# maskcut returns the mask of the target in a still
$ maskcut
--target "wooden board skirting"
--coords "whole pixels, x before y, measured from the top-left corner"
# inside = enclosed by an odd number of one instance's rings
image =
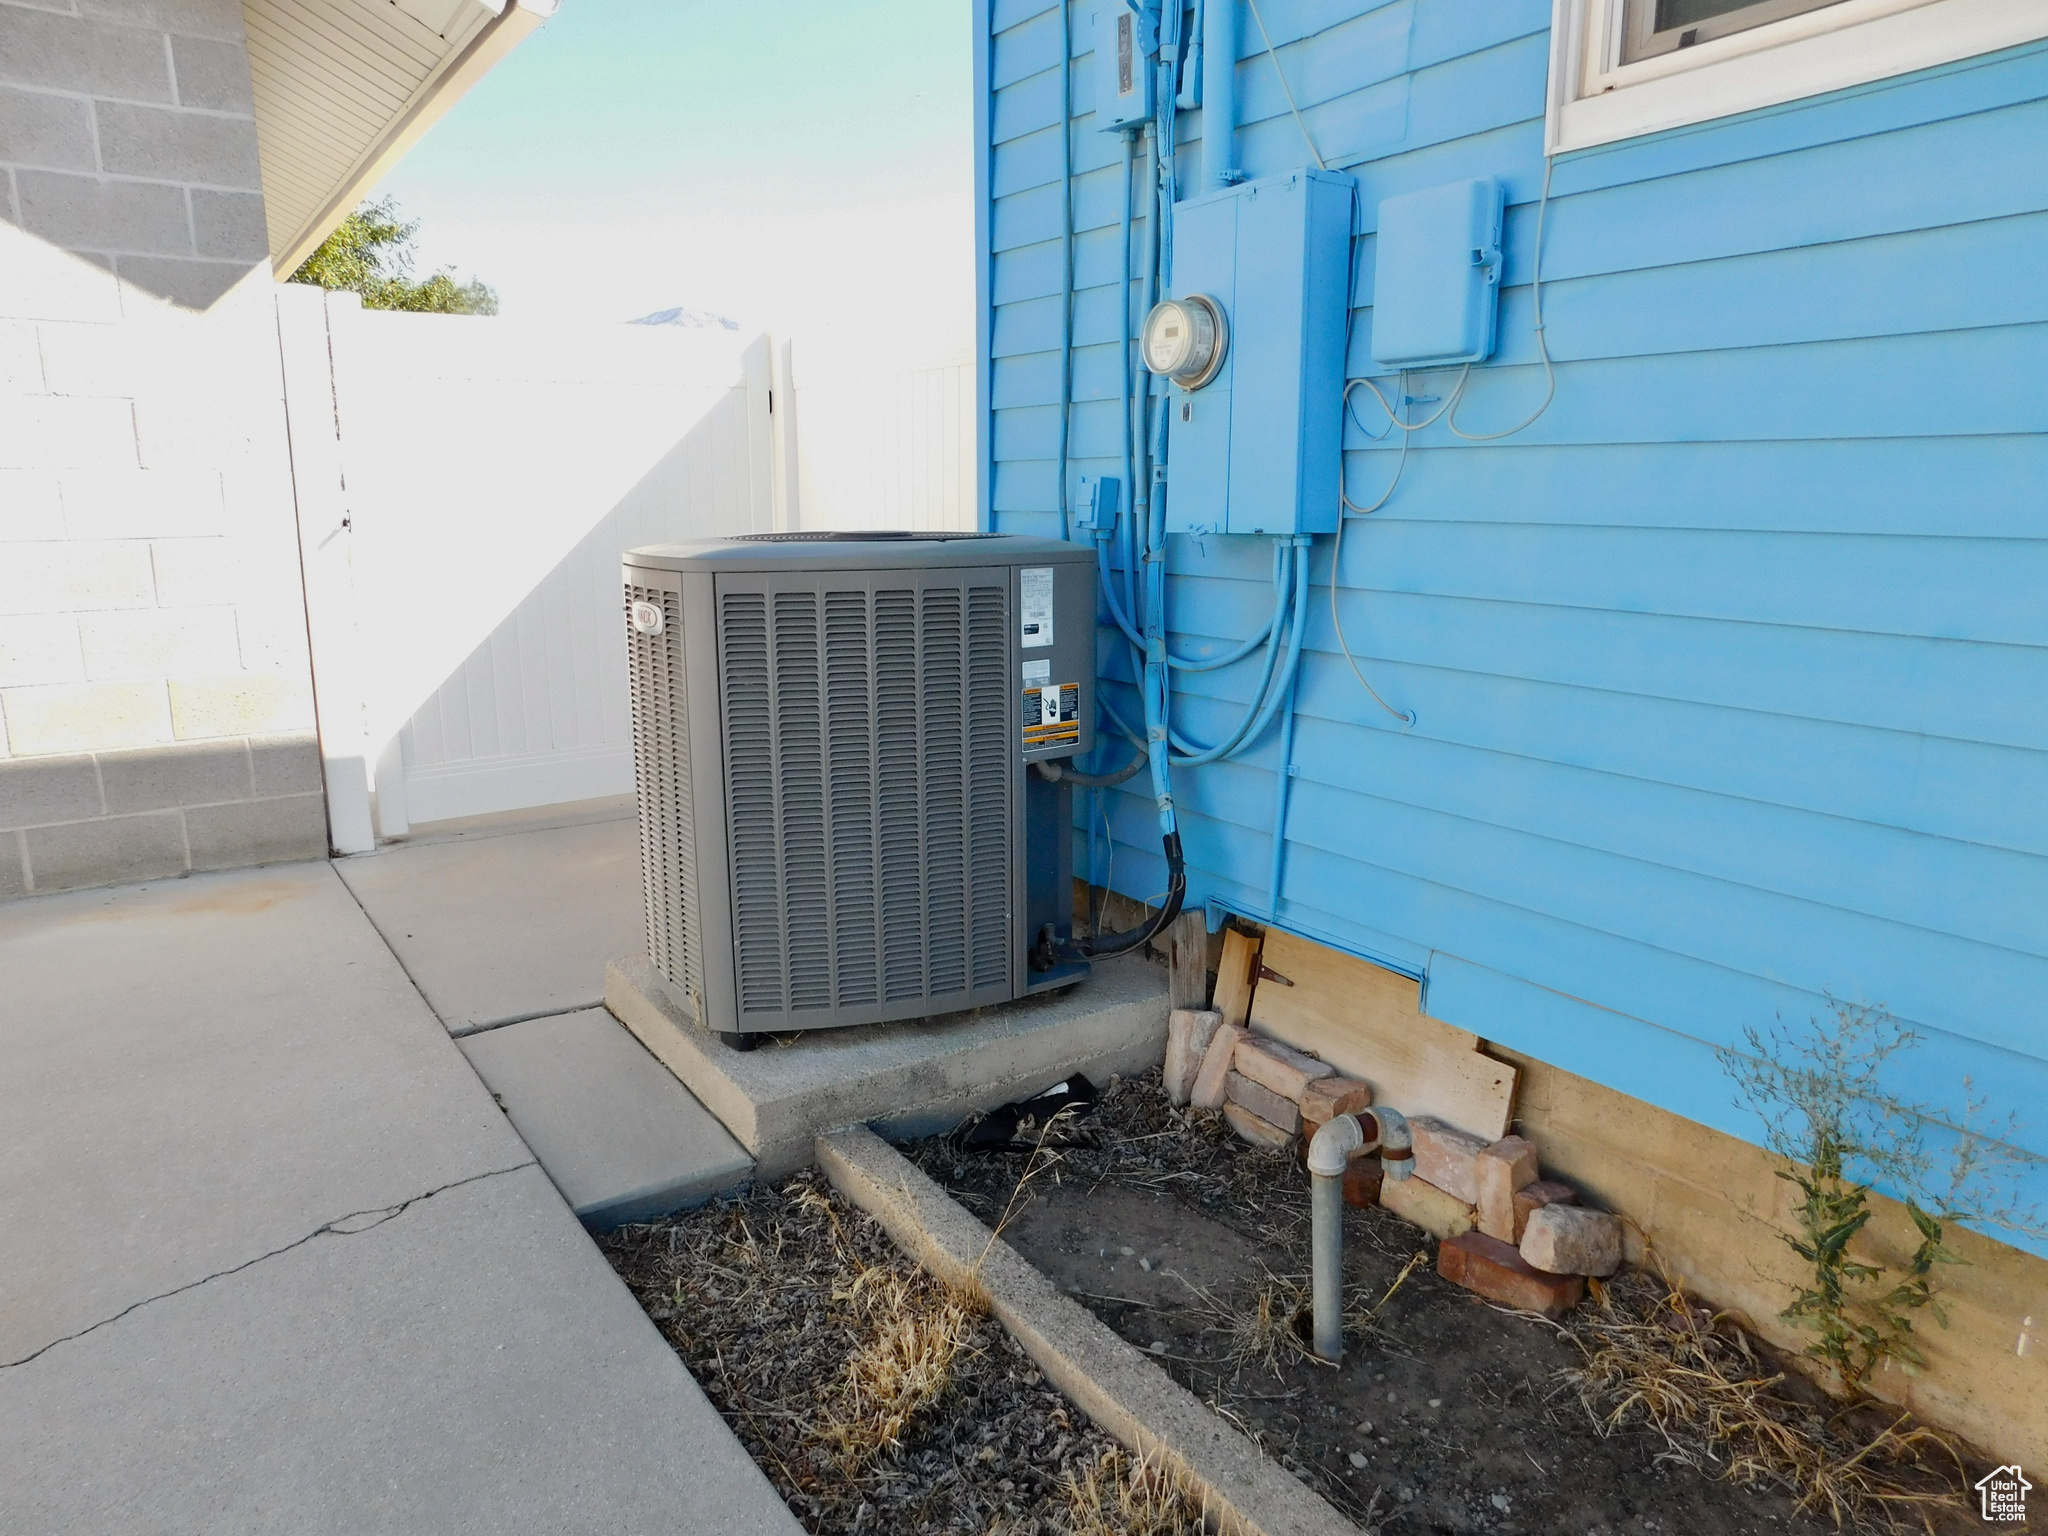
[[[1233,926],[1225,930],[1212,1007],[1221,1014],[1223,1023],[1241,1028],[1247,1022],[1260,959],[1261,938]]]
[[[1513,1115],[1518,1069],[1481,1052],[1477,1036],[1423,1014],[1418,982],[1354,957],[1276,929],[1268,931],[1257,964],[1281,979],[1261,979],[1251,993],[1249,1019],[1253,1028],[1314,1055],[1371,1084],[1376,1100],[1410,1115],[1429,1114],[1491,1141],[1506,1135]]]

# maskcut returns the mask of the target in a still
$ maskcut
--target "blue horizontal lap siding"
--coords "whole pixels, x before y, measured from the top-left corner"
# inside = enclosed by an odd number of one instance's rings
[[[1357,688],[1328,624],[1329,539],[1319,539],[1297,723],[1282,924],[1425,978],[1432,1013],[1725,1130],[1751,1135],[1710,1055],[1751,1026],[1821,1012],[1826,994],[1884,1003],[1925,1033],[1913,1096],[1950,1094],[1966,1074],[2023,1117],[2022,1145],[2048,1146],[2048,603],[2048,300],[2029,278],[2048,234],[2048,48],[2034,47],[1564,158],[1557,165],[1543,257],[1557,399],[1529,430],[1491,444],[1418,433],[1393,501],[1347,532],[1339,593],[1347,638],[1376,687],[1419,719],[1404,731]],[[1541,397],[1531,307],[1549,0],[1261,0],[1287,79],[1325,156],[1362,185],[1352,373],[1369,372],[1374,231],[1380,199],[1470,175],[1499,176],[1510,196],[1500,357],[1474,373],[1457,419],[1470,431],[1512,424]],[[1056,11],[998,7],[991,186],[991,523],[1003,531],[1057,533],[1061,203]],[[1074,9],[1075,323],[1070,475],[1120,472],[1117,216],[1123,144],[1093,128],[1090,6]],[[1177,777],[1194,899],[1265,906],[1278,732],[1241,760]],[[1212,538],[1173,541],[1168,600],[1176,650],[1199,654],[1255,630],[1270,606],[1270,546]],[[1240,40],[1238,162],[1255,176],[1296,168],[1308,155],[1247,11]],[[1083,800],[1103,869],[1098,798],[1114,831],[1116,886],[1144,898],[1164,886],[1148,794],[1140,782]],[[1226,728],[1255,679],[1243,667],[1176,677],[1176,726],[1204,741]],[[1378,495],[1396,449],[1351,423],[1345,461],[1356,501]],[[1137,719],[1127,651],[1104,634],[1105,697]],[[1181,114],[1182,193],[1202,164],[1200,112]],[[1415,394],[1442,395],[1453,374],[1413,377]]]

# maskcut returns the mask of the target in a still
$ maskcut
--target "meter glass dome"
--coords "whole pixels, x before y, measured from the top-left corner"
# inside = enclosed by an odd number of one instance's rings
[[[1148,369],[1191,391],[1209,383],[1222,364],[1227,342],[1222,311],[1215,301],[1204,294],[1159,302],[1147,316],[1141,334],[1141,354]]]

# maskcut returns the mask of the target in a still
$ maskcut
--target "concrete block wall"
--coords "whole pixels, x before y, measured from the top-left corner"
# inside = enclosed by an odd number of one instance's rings
[[[318,747],[309,735],[276,737],[232,737],[116,752],[19,757],[0,761],[0,899],[103,884],[157,879],[325,853],[326,819]]]
[[[240,0],[0,0],[0,160],[7,183],[6,216],[22,228],[157,294],[203,309],[234,285],[267,250],[250,73]]]
[[[322,852],[326,835],[307,835],[304,797],[314,721],[279,353],[241,8],[234,0],[0,0],[0,896]]]

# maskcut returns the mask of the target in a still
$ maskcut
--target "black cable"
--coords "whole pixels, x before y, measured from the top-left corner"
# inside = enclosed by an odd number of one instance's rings
[[[1163,851],[1168,864],[1169,884],[1164,902],[1145,923],[1124,933],[1094,936],[1057,948],[1062,958],[1099,959],[1127,953],[1143,946],[1173,922],[1181,912],[1187,886],[1180,834],[1176,831],[1163,838]]]
[[[1042,778],[1054,783],[1069,781],[1091,788],[1113,787],[1133,778],[1147,766],[1149,758],[1141,747],[1131,761],[1122,768],[1102,774],[1084,772],[1056,761],[1040,760],[1033,765]]]
[[[1102,958],[1125,953],[1141,947],[1166,928],[1180,913],[1186,892],[1186,878],[1180,835],[1176,831],[1163,838],[1163,848],[1169,870],[1169,884],[1165,900],[1148,921],[1136,929],[1120,934],[1093,936],[1076,945],[1087,958]]]

